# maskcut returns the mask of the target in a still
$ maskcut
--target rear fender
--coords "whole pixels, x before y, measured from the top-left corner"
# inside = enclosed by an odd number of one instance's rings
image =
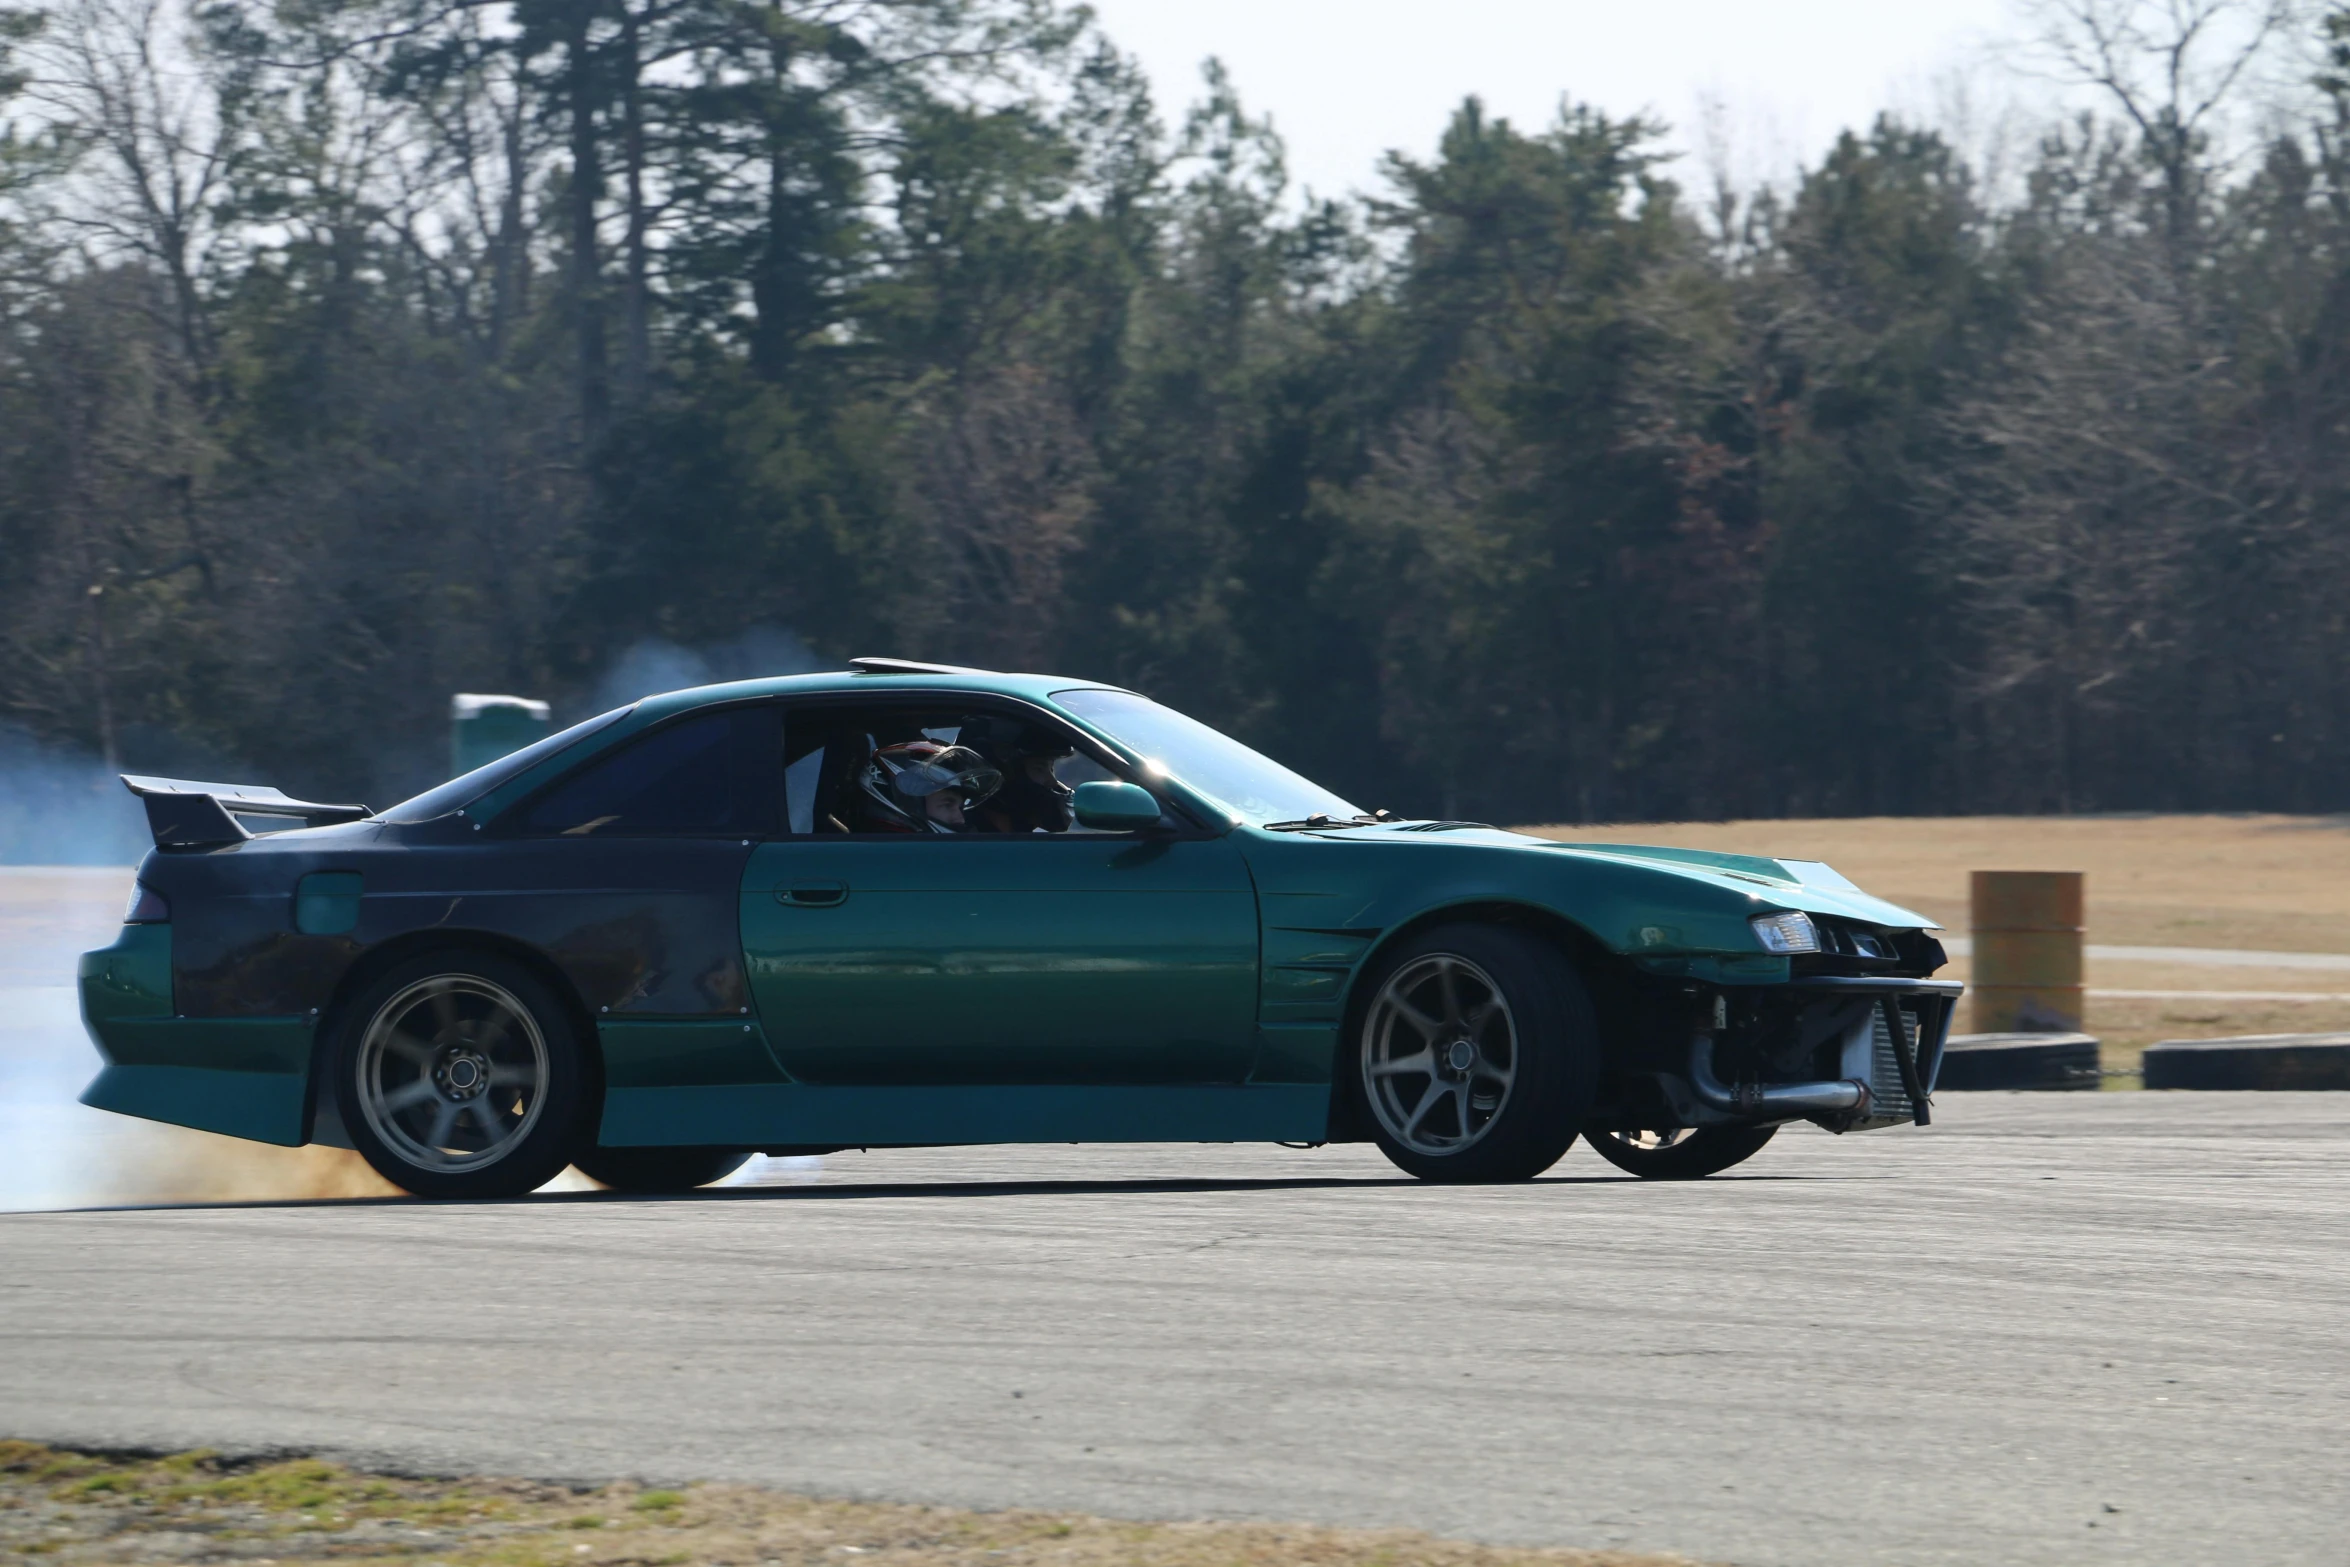
[[[313,1140],[349,1148],[335,1099],[334,1050],[358,1000],[374,981],[394,966],[420,954],[437,951],[491,953],[531,970],[562,1003],[590,1066],[588,1125],[600,1118],[604,1073],[595,1019],[569,978],[549,956],[528,944],[492,931],[438,927],[389,938],[368,949],[344,972],[314,1032],[305,1117],[306,1134]]]

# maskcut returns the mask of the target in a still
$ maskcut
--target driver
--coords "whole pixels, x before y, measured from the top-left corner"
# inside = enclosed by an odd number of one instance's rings
[[[1050,730],[1013,719],[987,717],[966,726],[962,733],[1002,775],[1001,787],[978,812],[978,824],[987,831],[1003,833],[1067,833],[1073,824],[1071,802],[1074,790],[1058,777],[1058,765],[1076,753],[1069,739]]]
[[[867,831],[961,833],[971,829],[970,812],[995,795],[1004,782],[1003,773],[970,747],[921,739],[879,746],[858,777]]]

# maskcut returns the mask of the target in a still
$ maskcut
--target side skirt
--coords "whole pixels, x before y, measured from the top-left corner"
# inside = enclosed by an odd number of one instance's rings
[[[738,1084],[717,1087],[608,1088],[599,1141],[604,1146],[862,1146],[1067,1142],[1320,1142],[1327,1138],[1330,1091],[1327,1084],[1099,1086],[1045,1085],[901,1087]]]

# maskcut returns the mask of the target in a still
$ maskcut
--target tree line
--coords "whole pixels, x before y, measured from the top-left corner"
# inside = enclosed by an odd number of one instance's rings
[[[0,724],[131,767],[224,767],[316,797],[386,800],[432,779],[452,690],[516,690],[582,715],[625,650],[788,645],[1067,673],[1133,686],[1227,728],[1371,807],[1501,821],[2110,809],[2344,809],[2350,776],[2350,21],[2222,0],[2052,2],[2042,43],[2089,96],[1996,179],[1935,128],[1890,118],[1850,132],[1784,185],[1743,189],[1667,157],[1663,126],[1570,101],[1538,128],[1461,105],[1431,157],[1388,156],[1374,196],[1309,201],[1289,190],[1280,140],[1211,65],[1199,101],[1172,117],[1086,12],[1043,0],[53,0],[0,16]],[[2220,128],[2283,45],[2317,62],[2269,94],[2252,137]]]

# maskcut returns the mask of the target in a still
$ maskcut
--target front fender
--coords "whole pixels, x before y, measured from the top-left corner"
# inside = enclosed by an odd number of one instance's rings
[[[1615,850],[1596,851],[1487,828],[1426,833],[1407,827],[1292,833],[1242,827],[1236,835],[1258,886],[1262,921],[1259,1080],[1321,1081],[1360,973],[1400,934],[1456,913],[1485,917],[1500,910],[1519,909],[1599,953],[1648,970],[1719,984],[1774,985],[1790,979],[1788,959],[1762,951],[1748,922],[1758,914],[1794,909],[1899,928],[1927,928],[1932,922],[1848,886],[1806,884],[1775,860],[1727,865]]]

